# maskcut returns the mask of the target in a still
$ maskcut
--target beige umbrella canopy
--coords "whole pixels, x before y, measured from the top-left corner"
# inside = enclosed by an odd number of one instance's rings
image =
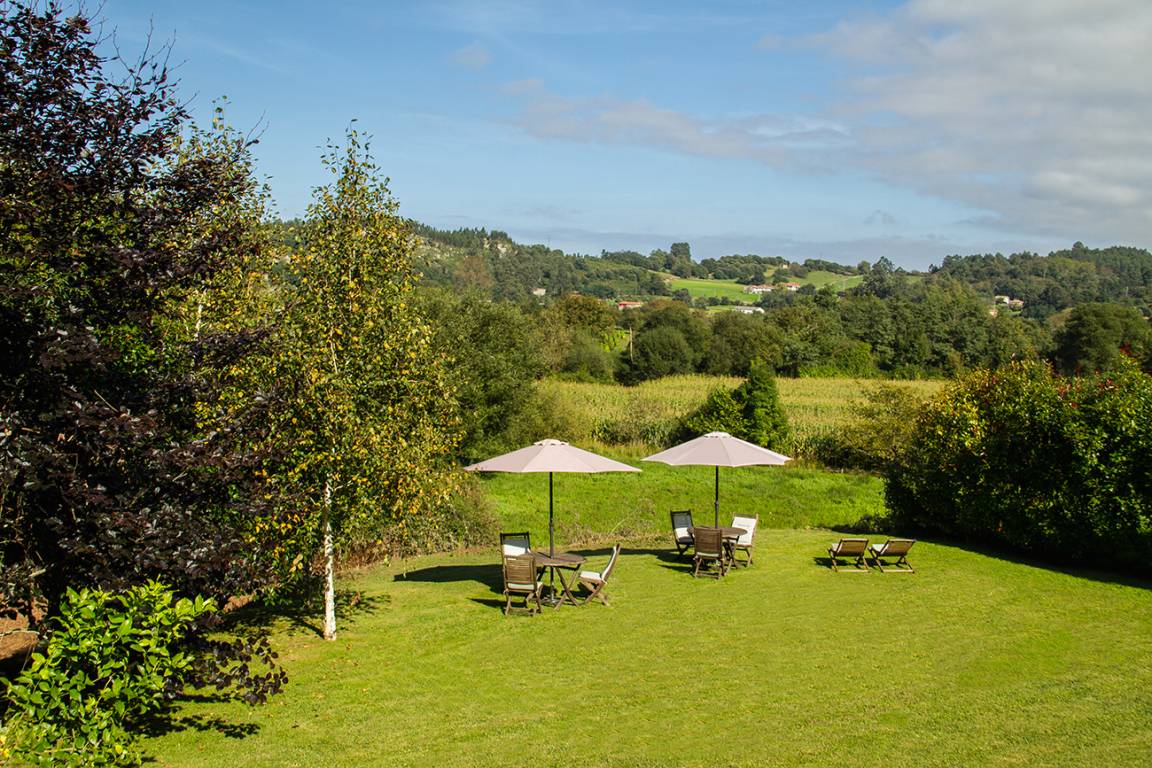
[[[719,494],[719,470],[720,466],[733,467],[756,465],[782,465],[791,460],[791,458],[732,436],[725,432],[711,432],[643,459],[643,461],[655,461],[673,465],[704,465],[716,467],[715,480],[714,525],[718,526]]]
[[[554,555],[553,492],[553,481],[552,476],[554,472],[578,473],[622,472],[641,472],[639,469],[578,448],[560,440],[545,439],[523,448],[467,466],[464,471],[476,471],[522,473],[549,473],[549,554]]]

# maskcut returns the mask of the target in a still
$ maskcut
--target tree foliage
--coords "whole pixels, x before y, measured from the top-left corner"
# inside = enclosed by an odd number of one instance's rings
[[[1061,369],[1068,373],[1089,373],[1114,370],[1122,364],[1122,358],[1129,357],[1147,365],[1152,364],[1152,332],[1147,321],[1135,308],[1112,303],[1086,303],[1072,309],[1063,327],[1056,333],[1056,359]]]
[[[920,411],[910,444],[886,468],[886,496],[894,518],[902,525],[1039,552],[1060,560],[1097,560],[1146,570],[1152,550],[1152,435],[1146,427],[1152,418],[1152,379],[1129,362],[1111,376],[1066,379],[1054,375],[1045,364],[1014,363],[996,372],[978,371],[959,381]]]
[[[335,181],[316,190],[291,267],[292,294],[275,358],[267,359],[269,377],[291,382],[292,392],[271,422],[271,439],[292,449],[272,475],[293,526],[323,539],[327,564],[329,636],[335,635],[331,584],[335,544],[379,540],[394,552],[431,535],[427,526],[447,500],[452,486],[445,460],[456,444],[458,419],[444,354],[435,347],[428,323],[418,310],[413,294],[412,235],[357,133],[350,132],[343,147],[331,146],[324,160]]]
[[[250,590],[264,580],[251,555],[246,533],[266,511],[258,468],[267,456],[255,447],[266,423],[267,403],[252,399],[225,411],[213,407],[233,365],[259,347],[260,331],[212,331],[178,322],[182,309],[230,265],[249,258],[264,245],[255,230],[261,203],[246,142],[222,128],[205,134],[191,129],[162,59],[145,54],[137,63],[102,59],[86,17],[65,18],[61,6],[5,3],[0,18],[0,321],[0,566],[7,605],[24,603],[37,590],[55,613],[68,587],[121,588],[159,577],[183,595],[229,596]],[[122,65],[125,75],[114,79],[108,72]]]

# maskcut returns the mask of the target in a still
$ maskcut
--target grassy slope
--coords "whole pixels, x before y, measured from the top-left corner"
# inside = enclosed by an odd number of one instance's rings
[[[358,609],[343,613],[340,641],[327,644],[301,625],[281,625],[275,639],[291,678],[288,689],[265,708],[197,703],[185,710],[196,725],[151,741],[147,745],[162,766],[487,766],[491,765],[672,766],[830,765],[861,758],[921,766],[1146,765],[1152,746],[1147,717],[1152,703],[1152,590],[1047,570],[922,541],[913,551],[916,575],[835,575],[815,560],[833,535],[818,531],[766,530],[760,534],[755,565],[718,582],[692,579],[663,545],[627,550],[610,590],[614,606],[564,607],[536,618],[499,616],[499,572],[491,553],[408,561],[406,579],[387,567],[368,570],[342,583],[360,594]],[[241,741],[222,733],[229,725],[256,729]]]

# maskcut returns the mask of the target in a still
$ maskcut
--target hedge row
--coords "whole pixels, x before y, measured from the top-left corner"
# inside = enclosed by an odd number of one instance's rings
[[[1152,565],[1152,379],[1132,364],[1109,376],[1061,378],[1043,364],[1020,362],[994,372],[980,371],[957,382],[921,410],[910,443],[886,469],[886,495],[889,508],[897,524],[963,538],[989,541],[1067,561],[1093,561],[1145,573]]]

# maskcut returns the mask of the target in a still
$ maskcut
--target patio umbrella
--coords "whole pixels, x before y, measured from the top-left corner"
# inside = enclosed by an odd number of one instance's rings
[[[530,446],[467,466],[464,471],[477,471],[523,473],[549,473],[549,556],[554,555],[553,480],[553,472],[578,473],[622,472],[641,472],[639,469],[572,446],[565,442],[553,439],[544,439]]]
[[[714,525],[718,526],[719,494],[719,468],[758,465],[783,465],[792,458],[732,436],[725,432],[711,432],[643,459],[643,461],[656,461],[672,465],[704,465],[716,467],[715,478]]]

